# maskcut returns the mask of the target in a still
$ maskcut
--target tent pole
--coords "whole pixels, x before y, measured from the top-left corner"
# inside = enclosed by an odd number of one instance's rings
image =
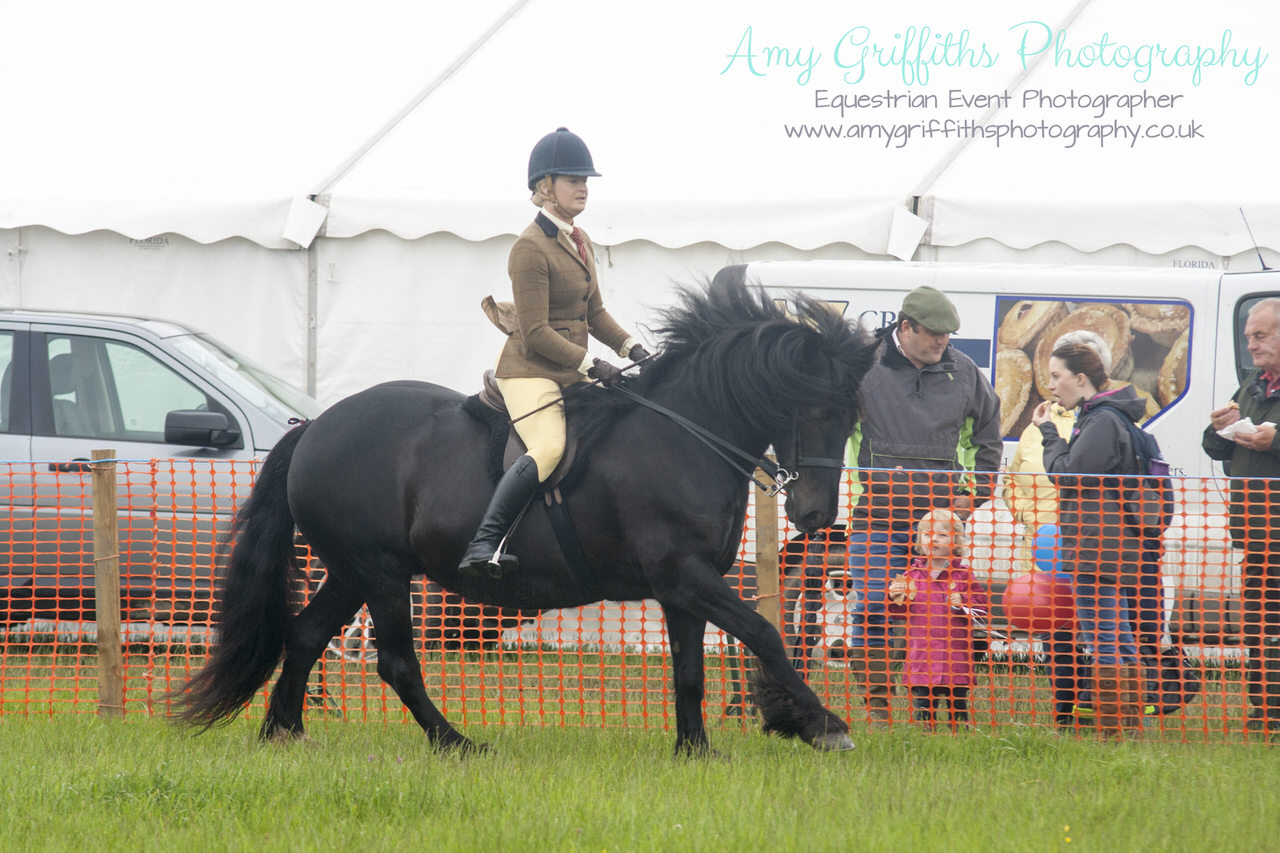
[[[946,152],[911,192],[913,211],[919,207],[919,200],[924,197],[941,176],[968,146],[974,137],[970,137],[960,140]],[[1032,75],[1047,55],[1047,51],[1043,51],[1035,57],[1027,67],[1013,77],[1005,87],[1005,91],[1016,91],[1028,77]],[[1077,4],[1058,25],[1054,32],[1066,29],[1080,16],[1092,0],[1080,0]],[[985,126],[1002,108],[997,105],[988,109],[977,121],[978,125]],[[932,206],[930,202],[926,202],[926,207],[931,210]]]
[[[13,275],[15,300],[14,307],[19,308],[23,307],[22,271],[23,272],[22,256],[26,249],[23,242],[23,228],[19,227],[13,230],[14,240],[12,244],[7,246],[7,254],[13,266]]]
[[[305,340],[306,358],[305,393],[315,399],[317,392],[317,370],[318,350],[317,337],[318,315],[318,239],[312,241],[307,250],[307,266]]]
[[[439,87],[451,77],[513,17],[527,4],[530,0],[515,0],[514,4],[436,78],[416,95],[394,116],[351,155],[312,192],[312,196],[326,193],[338,182],[375,146]]]
[[[305,393],[314,398],[318,395],[318,325],[319,303],[318,289],[319,245],[326,236],[327,222],[322,223],[315,236],[307,246],[307,270],[304,338],[305,342]],[[312,201],[326,208],[330,206],[331,196],[327,195],[311,196]]]

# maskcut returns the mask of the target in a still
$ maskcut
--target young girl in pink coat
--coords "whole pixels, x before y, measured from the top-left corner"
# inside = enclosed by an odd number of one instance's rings
[[[951,727],[968,722],[968,695],[973,682],[972,612],[985,618],[989,606],[985,588],[975,580],[961,558],[968,553],[968,538],[962,521],[948,509],[936,509],[923,516],[917,526],[914,548],[916,555],[909,568],[890,583],[888,590],[890,618],[905,618],[907,658],[902,682],[910,688],[915,719],[931,731],[936,727],[936,712],[945,698],[949,702]]]

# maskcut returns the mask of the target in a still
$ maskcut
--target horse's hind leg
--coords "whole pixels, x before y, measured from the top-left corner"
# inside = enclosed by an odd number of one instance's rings
[[[663,603],[668,637],[672,648],[673,682],[675,696],[677,741],[675,748],[676,755],[702,755],[710,752],[702,708],[705,689],[704,653],[703,646],[706,621],[697,617],[674,605]]]
[[[459,747],[465,750],[476,748],[473,743],[452,727],[430,699],[425,689],[420,664],[414,651],[409,576],[406,571],[402,579],[384,575],[384,581],[374,587],[366,603],[374,624],[378,658],[377,673],[396,693],[426,734],[433,745],[439,747]]]
[[[312,667],[340,628],[351,619],[362,604],[359,595],[330,573],[310,602],[290,625],[281,674],[272,692],[260,735],[263,740],[282,740],[301,737],[304,731],[302,719],[307,681]]]

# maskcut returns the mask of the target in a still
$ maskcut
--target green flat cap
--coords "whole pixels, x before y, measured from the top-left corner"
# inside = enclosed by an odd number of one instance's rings
[[[929,330],[936,333],[954,333],[960,328],[960,321],[956,307],[947,296],[935,288],[927,286],[921,286],[908,293],[902,304],[901,312],[917,321]]]

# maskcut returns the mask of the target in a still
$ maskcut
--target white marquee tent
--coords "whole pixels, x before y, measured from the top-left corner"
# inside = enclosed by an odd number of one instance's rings
[[[528,151],[541,135],[564,124],[588,140],[600,171],[583,224],[597,244],[607,304],[624,323],[640,325],[674,282],[708,276],[725,263],[766,258],[901,258],[1169,265],[1175,262],[1257,269],[1254,239],[1272,266],[1280,253],[1280,172],[1268,156],[1277,129],[1280,11],[1259,0],[1219,4],[1084,0],[894,4],[541,0],[474,0],[470,4],[420,3],[3,3],[12,43],[0,55],[7,93],[0,147],[0,306],[94,310],[162,316],[208,330],[328,402],[380,380],[411,377],[469,389],[495,356],[500,339],[477,309],[481,296],[506,291],[506,252],[533,214],[524,187]],[[1017,126],[1020,134],[1043,121],[1046,127],[1200,127],[1196,138],[1081,139],[965,139],[924,128]],[[1059,106],[1051,98],[1067,95],[1177,97],[1167,106]]]

